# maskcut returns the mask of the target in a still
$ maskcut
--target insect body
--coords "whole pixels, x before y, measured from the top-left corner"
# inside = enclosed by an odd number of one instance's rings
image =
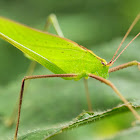
[[[129,45],[132,41],[140,35],[140,33],[139,32],[115,59],[115,57],[122,44],[129,33],[140,17],[140,13],[134,21],[130,27],[128,31],[124,37],[118,49],[110,62],[108,63],[103,59],[97,56],[91,51],[82,46],[81,46],[74,42],[64,38],[34,29],[2,17],[0,17],[0,37],[2,38],[16,47],[36,61],[47,68],[55,74],[49,75],[26,76],[22,81],[22,86],[21,86],[19,106],[18,117],[16,128],[15,136],[14,139],[16,140],[18,131],[20,116],[22,101],[25,81],[29,79],[45,78],[54,77],[61,77],[67,80],[72,80],[70,79],[78,80],[83,77],[88,78],[86,77],[90,77],[98,80],[110,86],[114,91],[131,111],[138,120],[140,120],[140,118],[139,114],[135,111],[131,105],[121,94],[118,90],[110,81],[105,79],[108,77],[108,73],[134,65],[140,65],[140,63],[136,61],[129,62],[125,64],[109,69],[109,68],[116,60],[120,55]]]
[[[108,70],[108,66],[106,66],[107,62],[94,54],[93,52],[81,46],[74,42],[67,39],[63,38],[50,34],[32,29],[23,25],[7,20],[9,19],[1,18],[0,26],[1,28],[0,33],[1,31],[1,37],[9,42],[25,53],[27,54],[35,60],[56,74],[60,74],[73,73],[77,74],[80,76],[91,73],[105,78],[107,77]],[[105,65],[102,64],[103,61]]]

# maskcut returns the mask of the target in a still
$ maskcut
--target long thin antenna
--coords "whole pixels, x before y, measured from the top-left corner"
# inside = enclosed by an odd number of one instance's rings
[[[119,54],[115,59],[114,62],[113,60],[111,64],[113,65],[113,64],[124,51],[136,38],[140,35],[140,31],[127,45]]]
[[[140,18],[140,13],[139,13],[136,18],[135,18],[133,22],[127,31],[120,44],[118,47],[118,48],[115,53],[112,59],[111,60],[108,64],[108,65],[112,64],[112,60],[113,61],[115,57],[122,45],[125,40],[133,28]],[[115,62],[115,61],[114,60],[114,62]]]

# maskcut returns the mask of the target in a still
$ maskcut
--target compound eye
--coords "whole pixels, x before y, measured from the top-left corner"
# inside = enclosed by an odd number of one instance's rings
[[[106,63],[102,62],[101,63],[105,66],[105,64]]]

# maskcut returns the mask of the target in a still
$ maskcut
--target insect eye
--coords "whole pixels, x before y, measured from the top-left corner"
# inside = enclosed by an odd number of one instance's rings
[[[101,63],[105,66],[105,64],[106,63],[102,62]]]

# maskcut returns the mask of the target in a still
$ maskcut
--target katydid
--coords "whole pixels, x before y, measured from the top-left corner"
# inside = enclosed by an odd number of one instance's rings
[[[140,121],[140,117],[138,113],[134,110],[132,106],[122,95],[114,85],[110,81],[106,79],[110,73],[131,66],[136,65],[140,66],[140,62],[134,61],[123,64],[113,68],[109,69],[114,63],[122,53],[132,42],[134,40],[140,35],[140,32],[136,35],[124,49],[119,53],[117,57],[115,56],[120,48],[128,35],[134,26],[140,18],[140,13],[135,19],[125,35],[116,52],[110,62],[107,63],[106,60],[102,59],[86,48],[72,41],[56,35],[34,29],[21,24],[10,20],[0,16],[0,37],[19,49],[26,54],[31,58],[47,68],[55,74],[48,75],[43,75],[27,76],[23,78],[21,87],[19,103],[18,112],[18,116],[15,134],[14,139],[17,140],[18,131],[20,118],[21,109],[23,94],[25,81],[29,79],[47,78],[56,77],[60,77],[66,80],[78,80],[82,78],[86,78],[90,77],[98,80],[110,86],[130,110],[136,118],[136,119]]]

